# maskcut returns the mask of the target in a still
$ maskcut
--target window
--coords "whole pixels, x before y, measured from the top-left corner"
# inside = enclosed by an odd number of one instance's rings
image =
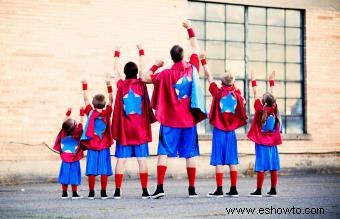
[[[305,114],[304,103],[304,40],[303,18],[304,12],[300,10],[238,5],[195,1],[189,1],[188,6],[189,14],[199,42],[200,48],[206,50],[210,68],[213,73],[215,79],[221,78],[226,70],[230,70],[236,77],[236,85],[240,88],[247,100],[247,113],[250,119],[246,127],[238,129],[237,133],[246,133],[254,114],[253,105],[254,101],[247,73],[252,69],[257,73],[258,89],[260,94],[268,91],[269,87],[267,80],[268,75],[272,70],[276,70],[276,97],[282,119],[283,133],[290,134],[301,134],[306,132],[304,118]],[[210,110],[212,98],[208,90],[208,83],[202,75],[201,82],[203,86],[208,110]],[[208,120],[200,123],[198,129],[200,134],[210,133],[212,129]]]

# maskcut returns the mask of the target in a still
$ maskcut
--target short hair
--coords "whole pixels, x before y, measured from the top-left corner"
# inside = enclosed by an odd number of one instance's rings
[[[103,109],[105,106],[106,105],[105,96],[101,94],[98,94],[94,96],[92,102],[92,103],[94,107],[94,108],[99,109]]]
[[[62,130],[68,134],[72,134],[76,126],[76,121],[74,119],[68,118],[70,119],[65,120],[62,125]]]
[[[138,70],[138,69],[137,65],[133,62],[129,61],[131,62],[126,63],[126,65],[124,67],[124,73],[126,77],[126,79],[132,79],[137,78]]]
[[[170,53],[172,59],[175,63],[179,62],[183,60],[183,49],[182,47],[178,45],[175,45],[171,48]]]
[[[228,71],[227,70],[226,74],[221,80],[223,84],[229,86],[234,84],[234,76]]]

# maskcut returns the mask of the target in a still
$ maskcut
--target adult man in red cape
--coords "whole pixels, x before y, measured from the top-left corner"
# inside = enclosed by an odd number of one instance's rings
[[[203,94],[200,85],[198,75],[199,66],[198,45],[194,32],[188,21],[183,21],[183,27],[188,30],[190,44],[193,51],[189,62],[183,61],[184,53],[183,48],[178,45],[173,46],[170,52],[172,59],[174,63],[171,68],[166,69],[154,75],[155,72],[163,63],[159,61],[150,69],[145,80],[154,83],[154,90],[151,102],[151,106],[155,111],[155,115],[157,119],[161,124],[159,134],[157,177],[157,189],[151,197],[155,199],[165,196],[163,186],[164,178],[167,167],[167,157],[180,157],[186,159],[186,163],[189,185],[188,191],[190,197],[197,197],[195,190],[196,166],[195,157],[199,155],[199,149],[196,124],[207,118]]]

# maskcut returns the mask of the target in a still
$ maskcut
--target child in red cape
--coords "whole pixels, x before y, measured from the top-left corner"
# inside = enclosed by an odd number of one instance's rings
[[[206,77],[210,85],[209,90],[213,98],[209,115],[210,123],[213,127],[212,150],[210,164],[211,165],[215,166],[217,188],[214,193],[209,193],[207,197],[222,197],[224,196],[222,188],[223,178],[223,167],[228,164],[230,172],[230,184],[231,182],[230,191],[225,195],[232,197],[238,197],[238,193],[236,188],[237,182],[237,172],[236,165],[239,163],[238,158],[237,141],[235,131],[238,128],[247,124],[247,118],[245,110],[245,101],[241,94],[240,90],[235,88],[234,77],[229,71],[222,79],[222,83],[220,88],[214,80],[207,64],[205,55],[204,53],[200,56]]]
[[[156,121],[152,110],[150,106],[150,102],[146,84],[141,78],[143,73],[144,59],[144,50],[141,44],[136,46],[139,50],[140,70],[140,75],[138,78],[138,66],[133,62],[128,62],[124,67],[125,80],[120,71],[119,66],[120,47],[116,48],[114,59],[114,68],[115,76],[118,80],[116,85],[117,87],[117,91],[114,108],[112,127],[113,137],[116,141],[115,155],[117,159],[115,170],[115,187],[114,199],[120,199],[121,195],[121,186],[123,179],[123,174],[127,158],[136,157],[139,165],[139,173],[142,190],[142,199],[148,199],[149,195],[147,187],[148,185],[148,170],[146,158],[149,156],[148,142],[152,141],[151,123]]]
[[[62,194],[61,199],[67,199],[68,197],[67,190],[68,184],[72,185],[72,199],[78,199],[83,197],[78,195],[77,190],[77,186],[81,184],[81,170],[79,160],[83,158],[83,148],[81,144],[80,145],[80,140],[83,128],[82,123],[84,115],[84,110],[82,107],[80,110],[80,117],[78,125],[75,120],[70,118],[71,113],[71,109],[70,107],[66,113],[62,128],[58,134],[53,149],[59,152],[62,161],[59,174],[58,181],[62,186]]]
[[[111,134],[111,120],[113,99],[111,81],[106,81],[109,97],[109,101],[106,106],[105,96],[101,94],[94,95],[92,102],[93,106],[89,102],[87,94],[87,81],[82,81],[83,94],[86,107],[85,112],[88,117],[81,140],[84,145],[88,150],[87,154],[86,175],[88,176],[89,188],[89,192],[88,199],[94,199],[95,195],[94,189],[96,176],[101,174],[101,199],[108,199],[106,189],[108,180],[108,176],[112,175],[112,170],[110,152],[110,148],[113,142]]]
[[[265,175],[265,171],[270,171],[271,179],[271,188],[267,195],[270,196],[277,196],[276,186],[278,179],[278,172],[280,168],[279,152],[276,146],[282,144],[282,141],[280,133],[280,121],[278,109],[274,95],[274,87],[275,71],[273,71],[269,76],[270,92],[265,93],[261,100],[257,95],[257,85],[254,72],[251,72],[252,87],[255,101],[254,105],[255,111],[255,115],[248,133],[247,137],[255,143],[255,152],[256,156],[255,165],[255,170],[257,173],[257,188],[254,192],[249,194],[249,196],[258,197],[262,197],[262,188]]]

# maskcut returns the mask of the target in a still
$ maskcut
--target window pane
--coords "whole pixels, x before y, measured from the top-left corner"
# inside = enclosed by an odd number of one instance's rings
[[[286,132],[287,133],[302,134],[303,132],[303,118],[301,117],[287,117],[286,119],[287,123]]]
[[[205,134],[206,133],[205,128],[205,124],[207,122],[203,120],[202,122],[198,123],[197,128],[197,134]]]
[[[265,25],[266,23],[266,10],[265,8],[253,7],[249,7],[248,10],[248,22],[251,24],[260,24]]]
[[[250,115],[254,115],[255,111],[254,106],[254,100],[253,93],[252,90],[249,98],[249,111]],[[248,122],[249,124],[247,124],[247,126],[250,125],[251,124],[251,117],[250,119],[249,117]]]
[[[279,45],[269,44],[267,45],[268,51],[268,60],[271,61],[284,62],[284,47],[283,45]]]
[[[212,99],[212,98],[210,95],[206,97],[206,103],[207,111],[209,112],[211,107]]]
[[[226,14],[227,22],[244,23],[244,7],[242,6],[231,5],[227,5],[226,8]]]
[[[223,59],[225,58],[224,49],[224,42],[216,41],[207,41],[206,44],[206,49],[207,57],[210,58],[214,58]],[[212,65],[208,66],[211,67],[211,66]]]
[[[280,97],[284,98],[285,96],[285,84],[282,82],[275,82],[275,96],[280,98]],[[269,81],[267,84],[269,90]]]
[[[191,22],[193,27],[194,28],[197,39],[205,39],[205,26],[204,22],[198,21],[193,21]]]
[[[240,43],[228,42],[226,44],[226,57],[229,59],[244,59],[244,43]]]
[[[302,99],[287,99],[286,102],[286,107],[287,107],[286,111],[286,115],[302,115]]]
[[[281,115],[281,116],[285,114],[285,109],[284,111],[285,104],[284,102],[285,100],[281,98],[277,98],[276,101],[277,106],[279,111]]]
[[[286,44],[296,45],[300,45],[301,43],[301,29],[299,28],[286,28]]]
[[[236,88],[240,90],[241,91],[241,95],[244,97],[245,92],[244,91],[244,80],[235,80],[235,84]]]
[[[224,74],[225,70],[225,61],[223,60],[208,60],[209,62],[209,67],[214,77],[216,76],[220,76]]]
[[[236,78],[240,78],[244,79],[245,75],[245,65],[244,61],[227,60],[226,61],[226,70],[229,70],[235,77]]]
[[[264,44],[249,43],[248,48],[248,54],[249,60],[253,60],[264,61],[266,60],[266,45]]]
[[[265,80],[267,78],[266,73],[266,63],[264,62],[248,62],[248,69],[249,73],[248,76],[249,76],[248,78],[250,79],[250,72],[253,70],[256,75],[257,80],[258,79],[262,79]]]
[[[267,64],[268,76],[274,69],[276,72],[276,76],[275,76],[277,80],[284,80],[284,63],[277,63],[271,62]]]
[[[204,3],[190,2],[189,3],[188,1],[189,18],[192,19],[203,20],[205,19],[204,12],[205,14]]]
[[[267,92],[267,88],[266,81],[261,81],[257,80],[257,94],[259,98],[261,98],[263,94]],[[251,90],[250,92],[252,92]],[[253,94],[252,95],[253,97]]]
[[[301,98],[301,84],[299,83],[287,82],[286,87],[287,88],[286,91],[286,97],[291,98],[291,97],[294,98]]]
[[[268,9],[267,12],[267,25],[271,25],[284,26],[284,10],[280,9]]]
[[[244,26],[241,24],[226,24],[226,39],[232,41],[244,41]]]
[[[280,44],[284,44],[284,28],[282,27],[269,27],[271,26],[267,27],[267,43],[273,43]]]
[[[300,59],[301,55],[300,50],[300,46],[287,46],[286,49],[286,61],[289,62],[296,62],[300,63],[301,61]]]
[[[248,40],[249,42],[253,42],[266,43],[266,27],[264,26],[248,25]]]
[[[301,68],[300,64],[286,64],[286,80],[301,80],[301,71],[300,66]]]
[[[286,10],[286,26],[299,27],[301,26],[301,12],[296,10]]]
[[[206,24],[206,38],[209,40],[225,40],[225,27],[224,23],[208,22]]]
[[[205,51],[205,41],[203,40],[198,40],[198,45],[201,50],[203,50],[204,49]]]
[[[222,4],[213,4],[207,3],[206,8],[206,16],[208,21],[216,21],[225,22],[225,6]]]

